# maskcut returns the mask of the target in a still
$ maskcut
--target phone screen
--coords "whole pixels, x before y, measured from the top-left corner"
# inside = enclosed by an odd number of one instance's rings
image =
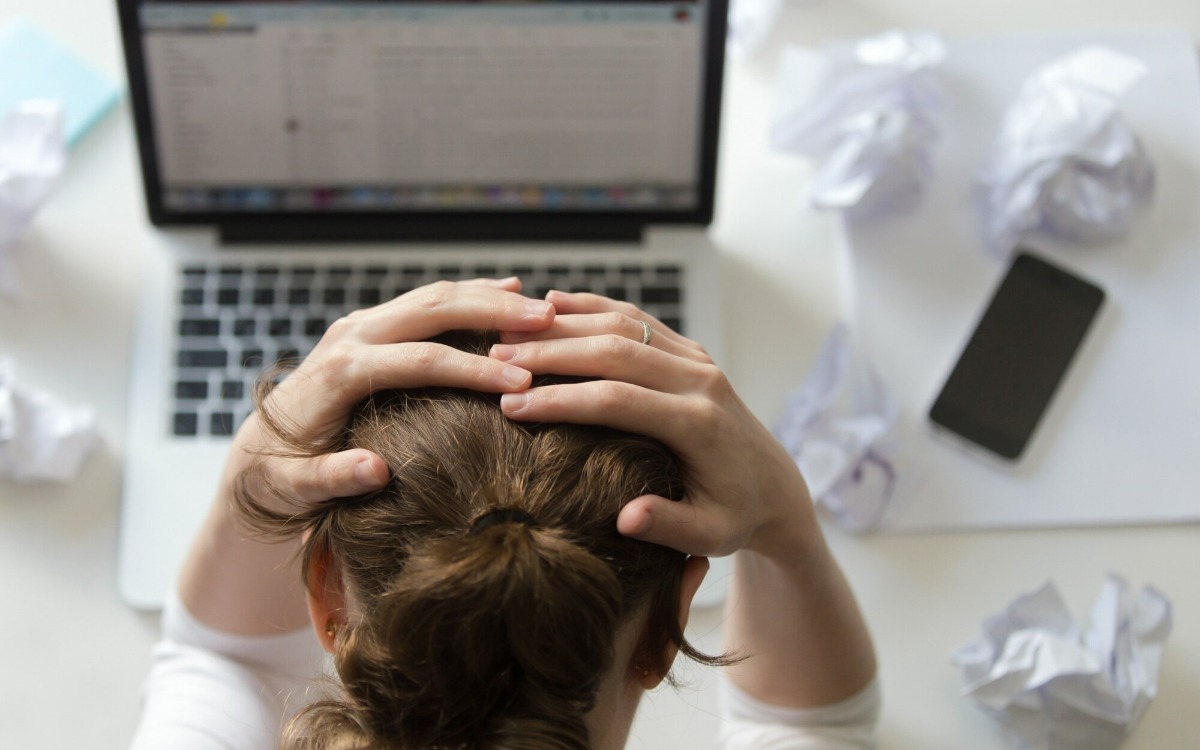
[[[931,409],[931,421],[1010,461],[1020,457],[1104,300],[1104,293],[1099,287],[1024,251],[1017,254]]]

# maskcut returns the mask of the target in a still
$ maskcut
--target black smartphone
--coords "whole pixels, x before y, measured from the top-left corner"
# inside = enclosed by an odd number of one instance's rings
[[[1017,253],[930,411],[930,421],[1003,458],[1014,461],[1021,456],[1104,301],[1103,289],[1024,250]]]

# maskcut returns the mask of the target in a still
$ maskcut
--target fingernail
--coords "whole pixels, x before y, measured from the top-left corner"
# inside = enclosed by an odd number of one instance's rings
[[[501,406],[503,411],[507,414],[512,415],[520,412],[525,406],[527,402],[527,396],[523,393],[508,393],[501,396]]]
[[[515,358],[517,351],[515,346],[500,344],[496,344],[491,347],[489,354],[493,358],[502,361],[509,361]]]
[[[546,316],[551,308],[550,304],[542,300],[528,299],[525,301],[526,317],[540,320]]]
[[[653,518],[651,512],[644,511],[637,515],[634,528],[630,531],[630,535],[640,536],[646,534],[650,529],[653,524]]]
[[[530,373],[523,369],[516,367],[507,367],[502,371],[501,376],[504,381],[509,385],[515,387],[522,387],[528,383],[530,379]]]
[[[372,467],[372,462],[369,460],[362,460],[357,463],[355,467],[355,479],[364,489],[374,489],[380,487],[383,483],[377,473]]]

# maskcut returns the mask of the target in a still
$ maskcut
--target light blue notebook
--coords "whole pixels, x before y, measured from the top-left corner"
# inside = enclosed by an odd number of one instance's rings
[[[17,20],[0,27],[0,71],[20,71],[20,75],[0,74],[0,118],[4,117],[20,102],[30,99],[53,99],[61,101],[64,107],[64,131],[68,144],[73,144],[119,99],[121,88],[56,40],[29,23]]]

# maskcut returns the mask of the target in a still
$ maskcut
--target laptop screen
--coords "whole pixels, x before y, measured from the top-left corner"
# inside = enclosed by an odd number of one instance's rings
[[[122,2],[122,19],[150,214],[155,223],[235,224],[303,217],[329,226],[348,219],[369,220],[385,234],[403,234],[405,226],[454,226],[471,217],[484,227],[498,223],[588,225],[590,219],[705,223],[711,219],[724,3],[701,0],[580,2],[572,0],[449,2]],[[723,11],[714,30],[713,7]]]

